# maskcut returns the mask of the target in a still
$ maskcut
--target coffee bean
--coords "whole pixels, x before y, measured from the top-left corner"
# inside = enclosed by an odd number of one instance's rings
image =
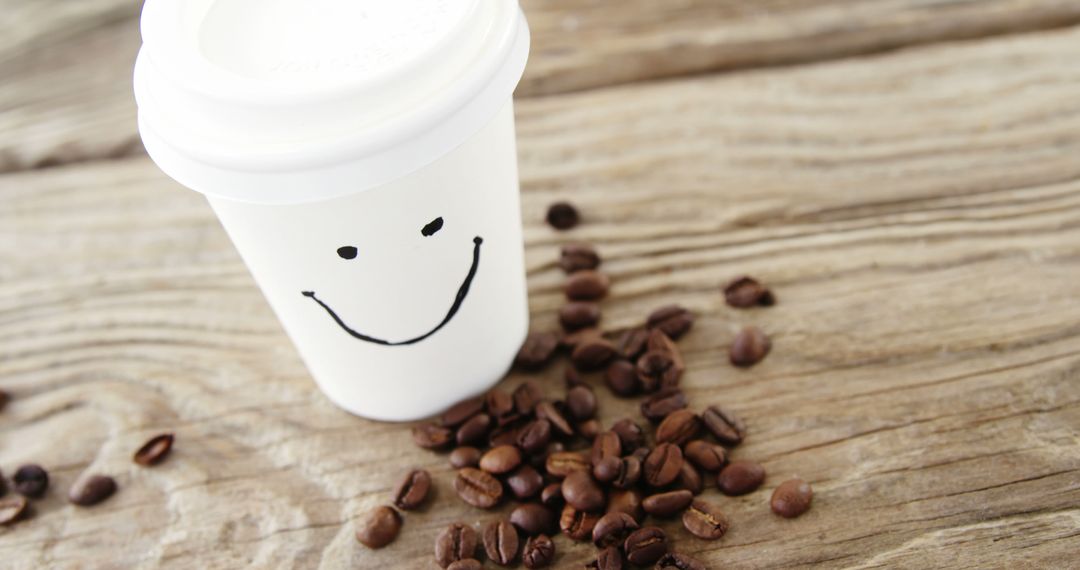
[[[727,284],[724,289],[725,299],[728,305],[737,308],[746,308],[758,305],[763,306],[772,306],[775,302],[775,298],[770,290],[753,278],[748,276],[740,276]]]
[[[605,274],[595,270],[582,270],[569,275],[564,284],[563,290],[569,300],[586,301],[593,301],[603,298],[608,292],[610,285],[610,278]]]
[[[592,532],[601,515],[596,513],[592,513],[574,508],[571,504],[566,504],[563,509],[559,521],[560,530],[574,541],[583,541],[591,539]]]
[[[560,230],[566,230],[575,227],[579,221],[579,215],[575,207],[569,203],[560,201],[550,205],[547,212],[546,221],[554,228]]]
[[[170,433],[166,433],[155,436],[149,440],[134,453],[133,461],[138,464],[144,466],[150,466],[155,465],[165,459],[169,454],[174,441],[174,435]]]
[[[635,485],[640,479],[642,468],[641,460],[632,455],[620,459],[617,473],[610,481],[613,487],[620,489],[627,489]]]
[[[372,549],[379,549],[394,541],[399,533],[402,522],[400,514],[390,506],[380,506],[369,513],[360,524],[360,528],[356,532],[356,537],[359,542]]]
[[[600,510],[605,506],[606,498],[604,492],[593,478],[590,471],[574,471],[566,476],[562,483],[562,494],[566,503],[579,510],[592,512]]]
[[[702,420],[706,428],[722,443],[728,445],[738,445],[746,435],[746,428],[742,420],[729,411],[718,406],[711,406],[702,413]]]
[[[483,570],[483,565],[479,560],[469,558],[471,559],[458,560],[452,563],[447,567],[447,570]]]
[[[544,481],[539,472],[530,465],[526,464],[521,466],[507,477],[506,482],[509,487],[517,499],[522,500],[530,498],[538,494],[544,486]]]
[[[561,483],[555,482],[557,483],[550,483],[542,489],[540,499],[542,504],[547,507],[560,507],[564,504],[564,500],[562,496]]]
[[[660,329],[651,329],[646,344],[646,351],[656,351],[665,352],[671,355],[680,369],[684,368],[684,362],[682,358],[681,351],[672,339]]]
[[[649,334],[649,331],[644,328],[633,328],[625,331],[621,334],[615,344],[618,354],[623,358],[630,360],[634,360],[644,352]]]
[[[25,496],[33,498],[40,498],[45,492],[49,483],[49,478],[48,474],[41,466],[34,464],[29,464],[21,466],[17,469],[13,476],[14,490],[18,493]]]
[[[763,483],[766,474],[764,468],[759,464],[749,461],[735,461],[723,469],[717,477],[717,485],[720,491],[727,495],[734,496],[743,495],[754,491]]]
[[[452,467],[456,469],[460,469],[466,467],[476,467],[479,463],[480,458],[482,454],[478,448],[465,446],[456,448],[449,454],[449,461]]]
[[[640,491],[632,489],[614,489],[609,494],[607,512],[622,512],[628,514],[640,523],[643,519],[645,515],[642,505],[643,497]]]
[[[590,460],[593,465],[597,464],[603,459],[612,457],[617,458],[622,455],[622,444],[619,435],[613,431],[608,431],[598,434],[593,441]]]
[[[10,497],[0,499],[0,525],[9,525],[18,521],[27,514],[28,503],[26,497],[19,495],[14,495]]]
[[[394,493],[394,505],[403,510],[412,510],[417,508],[423,503],[427,496],[431,487],[431,478],[429,473],[425,470],[415,469],[406,474],[400,481],[396,487]]]
[[[510,522],[526,536],[531,536],[553,532],[556,527],[556,515],[550,508],[534,503],[525,503],[519,505],[512,510],[509,516]]]
[[[526,542],[522,554],[522,560],[526,568],[533,569],[545,567],[550,565],[554,559],[555,555],[555,546],[551,539],[545,535],[541,535],[530,537]]]
[[[646,399],[640,404],[642,415],[652,422],[656,423],[661,421],[673,412],[686,408],[688,404],[685,394],[680,390],[673,388],[669,388],[660,391]]]
[[[675,485],[682,489],[689,490],[692,494],[697,495],[701,493],[704,489],[704,482],[701,476],[689,461],[684,461]]]
[[[727,455],[726,450],[722,447],[703,440],[695,440],[687,443],[684,447],[684,457],[701,469],[712,472],[716,472],[723,468],[727,460]]]
[[[440,533],[435,542],[435,555],[436,561],[440,567],[446,568],[456,561],[474,558],[477,545],[477,535],[473,528],[459,521],[450,525]]]
[[[564,370],[564,379],[565,385],[568,390],[576,386],[583,385],[588,386],[577,370],[572,365],[566,367]]]
[[[486,524],[482,532],[482,543],[489,560],[500,566],[510,566],[518,556],[519,540],[516,528],[508,520],[494,520]]]
[[[543,393],[537,383],[531,380],[527,380],[515,388],[512,394],[512,399],[517,413],[526,416],[532,414],[536,405],[543,399]]]
[[[679,474],[683,461],[682,452],[678,446],[670,443],[661,443],[650,452],[643,463],[643,473],[646,483],[653,487],[662,487],[675,481]]]
[[[594,269],[599,266],[601,261],[599,255],[591,245],[582,243],[572,243],[561,246],[559,265],[566,273],[571,273],[582,270]]]
[[[498,504],[503,494],[503,485],[489,473],[473,468],[465,468],[458,471],[453,485],[460,498],[467,503],[473,506],[484,509],[491,508]]]
[[[739,367],[747,367],[752,366],[764,359],[771,349],[771,340],[757,327],[749,326],[741,330],[736,336],[729,350],[729,359],[732,364]]]
[[[559,342],[560,346],[568,351],[572,352],[577,346],[586,341],[590,341],[594,339],[603,338],[603,331],[596,327],[586,327],[575,331],[567,332],[561,337]]]
[[[601,426],[598,420],[594,418],[577,424],[576,429],[577,434],[587,441],[592,442],[601,430]]]
[[[721,538],[727,531],[730,525],[726,517],[717,506],[700,499],[695,499],[683,513],[682,522],[688,532],[702,539],[713,540]]]
[[[640,566],[646,566],[654,563],[667,553],[668,547],[665,533],[658,527],[644,527],[630,534],[624,541],[623,548],[627,559],[633,564]]]
[[[667,352],[650,350],[640,357],[637,362],[636,369],[638,384],[645,393],[651,393],[664,388],[673,388],[677,386],[684,370],[677,365],[673,355]]]
[[[644,447],[640,447],[633,452],[630,456],[636,457],[639,461],[644,462],[644,461],[652,450],[652,448]]]
[[[514,361],[523,368],[531,370],[536,370],[543,367],[553,355],[559,343],[557,336],[551,333],[543,332],[530,332],[520,349]]]
[[[673,339],[677,339],[687,332],[691,327],[694,321],[694,316],[686,309],[677,305],[670,305],[658,309],[649,315],[646,326],[650,329],[657,329],[663,332],[669,337]]]
[[[598,303],[587,301],[575,301],[567,304],[560,308],[558,314],[560,323],[566,331],[572,331],[596,325],[602,315]]]
[[[457,427],[484,410],[485,400],[483,397],[475,397],[458,403],[446,410],[440,417],[440,425],[447,427]]]
[[[552,402],[542,401],[535,406],[535,414],[538,419],[546,419],[551,425],[552,431],[556,434],[562,437],[571,437],[574,433],[573,427],[565,417],[555,406]]]
[[[516,447],[512,445],[502,445],[493,448],[482,455],[479,464],[480,469],[489,473],[498,475],[508,473],[518,467],[522,462],[522,458],[520,450]]]
[[[545,464],[545,469],[549,476],[559,479],[563,479],[571,473],[577,471],[583,471],[587,472],[591,471],[591,464],[589,460],[581,454],[577,452],[556,452],[549,455]]]
[[[614,512],[606,514],[599,519],[594,527],[592,534],[593,543],[600,548],[621,544],[629,534],[639,528],[637,521],[628,514],[620,512]]]
[[[546,419],[540,419],[529,422],[518,433],[516,439],[516,443],[525,453],[533,454],[541,452],[547,445],[551,438],[551,423]]]
[[[643,430],[639,425],[629,418],[625,418],[618,421],[612,425],[611,431],[618,435],[621,443],[622,453],[630,453],[642,446],[645,441],[645,435]]]
[[[659,425],[655,434],[657,443],[674,443],[680,446],[688,442],[698,434],[702,426],[702,421],[696,413],[686,409],[682,409],[669,414]]]
[[[529,421],[523,417],[519,417],[516,421],[497,427],[490,432],[488,436],[488,442],[489,446],[494,447],[502,445],[513,445],[517,443],[518,438]]]
[[[624,561],[619,546],[610,546],[598,551],[596,559],[586,565],[586,570],[623,570],[624,566]]]
[[[480,413],[473,416],[463,423],[458,429],[455,435],[457,445],[468,445],[484,441],[492,426],[493,422],[490,415],[484,413]]]
[[[448,428],[429,423],[415,426],[412,429],[412,435],[414,443],[418,446],[427,449],[442,449],[448,447],[453,440],[453,432]]]
[[[597,409],[597,402],[596,397],[592,389],[586,385],[579,385],[568,389],[566,397],[566,403],[570,416],[577,421],[584,421],[594,417]]]
[[[646,513],[656,517],[665,518],[674,516],[681,512],[690,505],[694,498],[693,494],[689,491],[685,490],[677,490],[651,495],[645,498],[642,502],[642,506]]]
[[[658,560],[655,567],[656,570],[706,570],[706,566],[697,560],[686,555],[677,553],[669,552]]]
[[[599,370],[605,366],[615,355],[615,346],[602,337],[590,337],[579,343],[573,350],[571,354],[571,360],[576,367],[582,370],[587,371]]]
[[[636,367],[628,361],[619,359],[612,362],[607,366],[605,373],[605,382],[612,392],[616,395],[622,397],[629,397],[635,395],[639,388]]]
[[[622,466],[622,459],[617,457],[606,457],[593,463],[593,468],[592,473],[594,478],[601,483],[609,483],[619,477]]]
[[[795,478],[786,481],[776,488],[770,500],[770,506],[774,513],[786,518],[794,518],[803,514],[810,508],[813,496],[813,492],[809,483],[799,478]]]
[[[485,397],[485,410],[493,419],[497,425],[503,425],[509,422],[516,415],[513,400],[509,393],[499,388],[496,388],[489,391]]]

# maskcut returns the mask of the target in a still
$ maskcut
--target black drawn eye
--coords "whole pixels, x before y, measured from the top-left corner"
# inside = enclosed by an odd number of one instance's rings
[[[354,259],[357,255],[357,248],[352,246],[344,246],[337,249],[337,254],[342,258],[348,260]]]
[[[443,217],[437,217],[422,228],[421,232],[424,237],[429,237],[439,231],[443,226]]]

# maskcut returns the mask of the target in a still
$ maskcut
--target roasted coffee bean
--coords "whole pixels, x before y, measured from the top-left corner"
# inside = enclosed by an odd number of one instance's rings
[[[596,327],[586,327],[575,331],[565,333],[560,339],[560,346],[565,349],[571,352],[579,345],[586,341],[590,341],[594,339],[603,338],[603,331]]]
[[[634,395],[638,392],[639,386],[639,382],[637,378],[637,371],[635,365],[625,360],[620,359],[610,363],[606,369],[605,374],[605,382],[612,392],[616,395],[622,397],[629,397]]]
[[[484,410],[485,402],[484,398],[480,397],[475,397],[458,403],[446,410],[440,417],[440,425],[447,427],[457,427]]]
[[[488,442],[489,446],[494,447],[502,445],[516,445],[521,432],[529,422],[524,417],[520,417],[517,420],[495,428],[488,434]]]
[[[558,338],[555,334],[544,332],[530,332],[517,354],[515,361],[521,368],[536,370],[545,366],[557,349],[559,342]]]
[[[359,542],[372,549],[379,549],[394,541],[399,533],[402,523],[401,515],[390,506],[380,506],[369,513],[361,523],[359,528],[356,532],[356,537]]]
[[[519,544],[519,539],[516,528],[508,520],[494,520],[486,524],[482,532],[482,543],[489,560],[500,566],[510,566],[517,559]]]
[[[571,354],[571,360],[576,367],[585,371],[589,371],[598,370],[606,365],[615,355],[615,346],[602,337],[590,337],[577,344]]]
[[[803,514],[810,508],[813,496],[813,492],[809,483],[799,478],[795,478],[786,481],[776,488],[770,500],[770,505],[773,512],[785,518],[794,518]]]
[[[638,458],[639,461],[644,462],[644,461],[652,450],[652,448],[642,447],[635,450],[631,455],[632,456]]]
[[[559,479],[563,479],[571,473],[577,471],[583,471],[587,472],[591,471],[591,464],[589,460],[580,453],[563,451],[549,454],[544,468],[549,476]]]
[[[592,534],[593,543],[600,548],[621,544],[629,534],[639,528],[637,521],[628,514],[620,512],[612,512],[606,514],[599,519],[594,527]]]
[[[628,514],[640,523],[643,519],[645,515],[642,505],[643,497],[640,491],[636,489],[615,489],[609,492],[607,512],[622,512]]]
[[[477,534],[473,528],[457,521],[449,526],[440,533],[435,542],[435,555],[436,561],[441,568],[446,568],[451,564],[456,561],[474,558],[478,540]]]
[[[621,470],[623,466],[621,458],[615,457],[606,457],[593,463],[592,473],[594,478],[601,483],[609,483],[619,477]]]
[[[712,472],[716,472],[723,468],[727,460],[727,451],[722,447],[703,440],[695,440],[687,443],[684,447],[684,457],[698,467],[706,471]]]
[[[587,441],[592,442],[602,429],[599,421],[594,418],[577,424],[576,429],[577,434]]]
[[[610,481],[612,486],[619,489],[626,489],[631,487],[637,483],[640,479],[642,468],[641,460],[632,455],[620,459],[617,475]]]
[[[769,306],[775,303],[775,299],[770,290],[755,279],[748,276],[740,276],[727,284],[724,289],[725,299],[728,305],[737,308],[746,308],[758,305]]]
[[[595,270],[582,270],[569,275],[564,284],[564,292],[569,300],[592,301],[603,298],[608,292],[610,285],[610,278],[605,274]]]
[[[673,339],[677,339],[687,332],[691,327],[694,321],[694,316],[686,309],[677,305],[670,305],[658,309],[649,315],[646,326],[650,329],[657,329],[663,332],[669,337]]]
[[[507,477],[506,482],[516,498],[522,500],[530,498],[538,494],[542,489],[544,485],[544,481],[539,472],[530,465],[526,464],[521,466]]]
[[[706,570],[706,566],[697,560],[684,554],[669,552],[659,559],[656,564],[655,570]]]
[[[683,371],[676,363],[674,356],[665,351],[658,351],[650,350],[639,358],[636,365],[636,372],[638,384],[643,392],[652,393],[663,388],[674,388],[679,384]]]
[[[612,425],[611,431],[618,435],[621,443],[622,453],[630,453],[642,446],[645,442],[645,435],[643,430],[639,425],[629,418],[625,418],[618,421]]]
[[[394,505],[403,510],[412,510],[418,508],[424,502],[427,497],[431,487],[431,478],[429,473],[425,470],[415,469],[406,474],[397,485],[394,491]]]
[[[750,367],[764,359],[771,349],[771,340],[757,327],[749,326],[741,330],[736,336],[729,350],[729,359],[732,364],[739,367]]]
[[[164,460],[170,452],[174,441],[174,436],[171,432],[155,436],[149,440],[134,453],[133,461],[138,464],[144,466],[152,466]]]
[[[686,408],[688,404],[685,394],[680,390],[673,388],[669,388],[660,391],[646,399],[640,404],[642,415],[652,422],[656,423],[660,422],[670,414],[678,410]]]
[[[717,506],[700,499],[695,499],[683,513],[682,522],[688,532],[702,539],[713,540],[721,538],[727,531],[730,525],[726,517]]]
[[[496,388],[489,391],[485,397],[485,410],[493,419],[497,425],[503,425],[509,422],[516,414],[513,399],[505,390]]]
[[[574,471],[566,476],[562,483],[562,494],[565,501],[576,509],[584,511],[597,511],[604,508],[606,500],[604,492],[588,471]]]
[[[729,411],[718,406],[711,406],[702,413],[702,420],[706,428],[722,443],[728,445],[738,445],[746,435],[746,428],[742,420]]]
[[[458,560],[452,563],[447,567],[447,570],[483,570],[483,565],[479,560],[469,558],[471,559]]]
[[[634,360],[644,352],[649,334],[648,330],[644,328],[633,328],[625,331],[621,334],[615,344],[619,356],[629,360]]]
[[[473,416],[463,423],[457,430],[455,437],[458,446],[468,445],[484,441],[490,430],[493,424],[492,417],[485,413],[480,413]]]
[[[571,504],[566,504],[563,509],[559,521],[559,525],[562,532],[575,541],[581,541],[590,540],[594,528],[601,515],[597,513],[592,513],[574,508]]]
[[[597,268],[600,264],[600,258],[597,252],[591,245],[583,243],[572,243],[561,246],[559,265],[566,273],[573,273],[577,271],[593,269]]]
[[[530,380],[522,383],[512,392],[512,399],[517,412],[522,415],[531,415],[534,411],[535,406],[543,399],[543,393],[535,381]]]
[[[646,344],[646,351],[656,351],[665,352],[672,355],[676,365],[681,371],[684,367],[684,362],[682,358],[681,351],[672,339],[660,329],[654,329],[649,331],[649,335]]]
[[[764,481],[766,473],[762,465],[749,461],[734,461],[720,472],[717,478],[717,485],[720,491],[727,495],[734,496],[747,494],[757,489]]]
[[[539,419],[545,419],[550,423],[553,433],[562,437],[571,437],[574,433],[573,427],[566,418],[556,407],[552,402],[542,401],[535,406],[536,417]]]
[[[642,465],[644,478],[647,484],[653,487],[663,487],[673,482],[678,478],[683,462],[682,452],[677,445],[669,443],[661,443],[649,453]]]
[[[569,413],[572,418],[578,421],[583,421],[591,419],[595,416],[597,409],[597,399],[592,389],[586,385],[579,385],[568,389],[565,402]]]
[[[631,533],[625,540],[623,546],[627,560],[633,564],[640,566],[646,566],[654,563],[667,553],[668,547],[665,533],[658,527],[645,527]]]
[[[686,409],[681,409],[670,414],[658,425],[655,435],[657,443],[673,443],[680,446],[692,440],[699,432],[702,426],[702,421],[696,413]]]
[[[504,474],[514,470],[522,463],[522,456],[520,450],[516,447],[512,445],[503,445],[492,448],[482,455],[479,464],[480,469],[492,474]]]
[[[531,537],[526,541],[522,554],[522,560],[525,567],[531,569],[542,568],[550,565],[554,559],[555,555],[555,543],[547,536],[542,534],[537,536]]]
[[[684,460],[676,484],[677,488],[688,490],[694,495],[700,494],[704,489],[704,480],[696,469],[690,462]]]
[[[460,469],[466,467],[474,467],[478,466],[481,455],[480,450],[474,447],[470,447],[466,446],[457,448],[452,451],[449,456],[449,461],[452,467],[456,469]]]
[[[610,546],[598,551],[596,559],[586,565],[586,570],[623,570],[624,566],[624,560],[619,546]]]
[[[473,506],[484,509],[491,508],[498,504],[503,495],[503,487],[500,481],[487,472],[472,468],[465,468],[458,471],[453,485],[460,498],[467,503]]]
[[[24,496],[18,495],[14,495],[6,498],[0,499],[0,525],[9,525],[16,522],[26,515],[28,506],[27,500]]]
[[[576,386],[583,385],[589,386],[585,382],[580,373],[571,365],[566,367],[564,370],[564,379],[565,385],[568,390]]]
[[[587,301],[574,301],[568,303],[560,308],[558,315],[560,323],[565,330],[572,331],[596,325],[599,321],[601,317],[601,313],[599,305],[595,302]]]
[[[541,452],[551,440],[551,423],[546,419],[539,419],[530,422],[523,427],[517,434],[516,443],[526,453],[533,454]]]
[[[590,459],[594,466],[603,459],[613,457],[617,458],[623,454],[621,440],[618,434],[613,431],[606,431],[599,434],[593,441]]]
[[[646,513],[661,518],[667,518],[675,516],[687,508],[694,499],[693,494],[687,490],[677,490],[651,495],[645,498],[642,502],[642,506]]]
[[[547,223],[557,230],[567,230],[576,226],[579,222],[579,215],[577,210],[571,203],[560,201],[550,205],[547,212],[546,219]]]
[[[564,500],[562,496],[561,483],[556,482],[546,485],[541,492],[540,500],[543,505],[547,507],[560,507],[564,504]]]
[[[48,474],[41,466],[34,464],[29,464],[21,466],[17,469],[13,476],[13,487],[16,492],[22,495],[33,498],[38,498],[44,495],[49,483],[49,478]]]
[[[442,449],[448,447],[454,440],[454,433],[448,428],[429,423],[415,426],[412,429],[412,435],[414,443],[418,446],[427,449]]]
[[[511,512],[509,518],[511,523],[527,536],[552,533],[556,528],[556,515],[550,508],[534,503],[524,503],[514,508]]]

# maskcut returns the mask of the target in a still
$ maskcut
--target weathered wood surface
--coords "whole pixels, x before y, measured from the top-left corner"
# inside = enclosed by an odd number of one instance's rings
[[[533,32],[533,48],[529,66],[518,93],[523,96],[559,93],[606,85],[724,69],[812,61],[929,42],[1060,26],[1080,22],[1080,4],[1074,0],[739,0],[522,0]],[[84,160],[108,158],[141,153],[135,122],[130,73],[140,41],[137,24],[140,0],[82,0],[75,2],[28,0],[0,0],[0,133],[0,172]]]
[[[518,108],[531,304],[536,329],[553,327],[562,276],[554,265],[557,244],[570,238],[595,241],[616,284],[604,307],[607,327],[629,326],[657,305],[678,301],[700,314],[695,328],[681,343],[689,361],[685,385],[696,407],[722,401],[746,416],[752,435],[734,455],[763,461],[770,475],[762,491],[735,500],[709,492],[734,521],[730,534],[715,544],[692,539],[673,522],[664,522],[679,549],[708,560],[711,568],[1070,567],[1080,545],[1080,153],[1080,28],[961,44],[936,46],[859,60],[617,88],[520,102]],[[452,493],[446,458],[413,448],[406,426],[371,423],[336,410],[318,393],[203,200],[166,179],[143,156],[0,176],[0,386],[15,396],[0,416],[0,468],[38,461],[53,473],[53,488],[32,519],[0,531],[0,560],[14,568],[430,567],[435,533],[452,520],[485,521],[497,515],[465,507]],[[437,478],[437,502],[424,513],[408,515],[399,541],[379,552],[366,551],[352,538],[359,517],[387,499],[396,478],[409,466],[429,467]],[[747,271],[772,284],[781,300],[776,307],[743,312],[726,308],[717,289],[727,278]],[[762,365],[740,372],[727,365],[724,349],[738,326],[754,322],[773,336],[774,351]],[[780,520],[766,508],[771,489],[794,473],[814,483],[814,509],[797,521]],[[120,493],[93,509],[76,509],[62,498],[68,486],[86,471],[116,475]],[[179,434],[173,457],[153,470],[132,466],[129,454],[148,436],[166,429]],[[560,197],[580,205],[587,222],[574,232],[557,235],[539,223],[545,206]],[[558,568],[580,567],[593,551],[559,537]],[[615,400],[600,386],[602,420],[636,415],[636,401]],[[549,394],[561,394],[560,365],[542,375]],[[511,387],[527,376],[514,373],[504,384]]]

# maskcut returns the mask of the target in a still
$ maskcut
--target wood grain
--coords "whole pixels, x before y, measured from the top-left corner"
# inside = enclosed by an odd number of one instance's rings
[[[1080,21],[1080,3],[1070,0],[774,0],[747,2],[740,0],[523,0],[533,34],[533,50],[518,96],[531,96],[574,91],[600,86],[727,69],[797,63],[852,55],[923,43],[1061,26]],[[0,172],[142,153],[135,129],[135,114],[130,75],[140,40],[137,23],[140,0],[81,0],[77,2],[42,2],[38,0],[5,0],[0,27],[0,130]]]

